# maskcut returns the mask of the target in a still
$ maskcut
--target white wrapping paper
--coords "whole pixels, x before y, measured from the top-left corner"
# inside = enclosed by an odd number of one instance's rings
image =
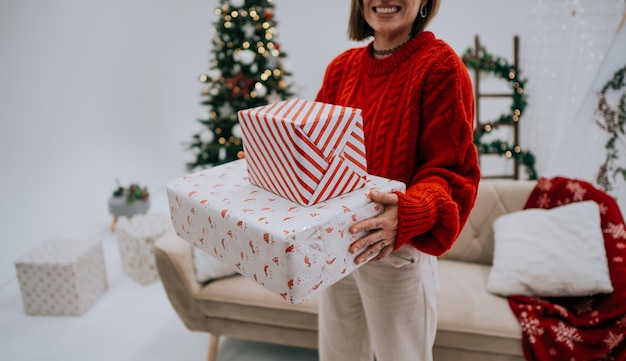
[[[67,239],[50,239],[40,244],[16,260],[15,265],[23,302],[25,313],[29,315],[80,316],[86,312],[108,289],[102,241]]]
[[[138,283],[144,285],[157,281],[159,277],[153,250],[155,241],[164,234],[168,232],[172,232],[172,227],[169,215],[160,213],[149,213],[136,215],[131,218],[125,218],[121,219],[117,226],[116,233],[117,242],[120,254],[122,268],[123,272]]]
[[[368,175],[365,187],[308,207],[302,206],[252,184],[248,180],[245,160],[239,160],[167,182],[167,189],[172,221],[177,234],[184,239],[291,303],[300,303],[354,271],[359,266],[354,263],[356,255],[348,253],[349,245],[365,234],[352,235],[348,231],[349,227],[358,221],[369,218],[383,211],[383,206],[370,200],[368,196],[370,190],[377,189],[384,192],[403,191],[405,187],[403,183]]]

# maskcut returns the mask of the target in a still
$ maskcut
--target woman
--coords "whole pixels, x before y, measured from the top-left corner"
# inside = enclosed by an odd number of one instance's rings
[[[367,235],[350,245],[350,252],[359,254],[356,260],[360,263],[372,260],[322,293],[320,304],[320,336],[319,353],[321,361],[372,361],[375,355],[377,361],[402,361],[431,360],[437,322],[436,301],[438,286],[436,257],[450,249],[466,221],[475,200],[480,175],[476,149],[472,140],[474,109],[471,81],[461,60],[449,46],[424,29],[437,12],[440,0],[352,0],[348,35],[353,40],[359,41],[374,38],[367,46],[348,50],[336,57],[328,66],[316,101],[354,107],[362,109],[369,173],[405,182],[407,191],[391,193],[371,192],[371,199],[386,205],[381,215],[355,224],[351,229],[353,233],[368,231]]]

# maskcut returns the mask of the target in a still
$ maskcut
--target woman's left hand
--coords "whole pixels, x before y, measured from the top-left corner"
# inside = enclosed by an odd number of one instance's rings
[[[377,191],[371,191],[369,196],[372,201],[382,204],[385,208],[381,214],[363,221],[358,222],[350,228],[350,233],[368,232],[368,234],[351,244],[350,249],[351,254],[361,252],[355,261],[358,265],[375,255],[378,255],[371,260],[377,260],[386,257],[393,251],[396,241],[398,222],[398,195],[391,193],[385,193]]]

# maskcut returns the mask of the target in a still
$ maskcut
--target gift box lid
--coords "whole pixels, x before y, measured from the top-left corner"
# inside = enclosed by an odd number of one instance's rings
[[[405,187],[403,183],[371,175],[367,177],[366,186],[356,190],[312,206],[303,206],[283,197],[278,196],[250,183],[245,166],[247,159],[241,159],[169,181],[167,187],[171,206],[181,205],[181,197],[193,200],[199,207],[221,209],[220,215],[221,220],[234,219],[249,219],[248,224],[241,222],[239,226],[247,229],[256,228],[267,230],[283,237],[298,233],[305,229],[312,228],[317,224],[323,224],[334,215],[341,216],[351,213],[350,206],[361,206],[370,202],[368,195],[371,189],[387,191],[395,190],[404,191]],[[208,226],[215,228],[214,219],[208,219]],[[196,213],[198,209],[192,207],[191,212]]]
[[[127,218],[120,219],[116,232],[125,234],[132,238],[143,239],[153,237],[157,237],[165,233],[173,230],[170,217],[168,214],[162,213],[148,213],[146,214],[142,214],[136,215],[129,219]]]
[[[17,259],[15,264],[57,264],[66,265],[75,263],[78,259],[89,251],[101,241],[91,240],[63,239],[50,239],[41,243]]]

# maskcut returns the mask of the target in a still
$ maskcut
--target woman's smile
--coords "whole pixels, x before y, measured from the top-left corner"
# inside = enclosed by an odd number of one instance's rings
[[[374,30],[375,36],[375,40],[374,44],[377,49],[387,49],[392,48],[406,41],[410,35],[413,23],[418,15],[422,0],[362,0],[364,8],[364,16],[367,23]]]
[[[396,6],[381,6],[379,7],[374,7],[374,12],[378,14],[393,14],[398,13],[401,9],[400,7]]]

